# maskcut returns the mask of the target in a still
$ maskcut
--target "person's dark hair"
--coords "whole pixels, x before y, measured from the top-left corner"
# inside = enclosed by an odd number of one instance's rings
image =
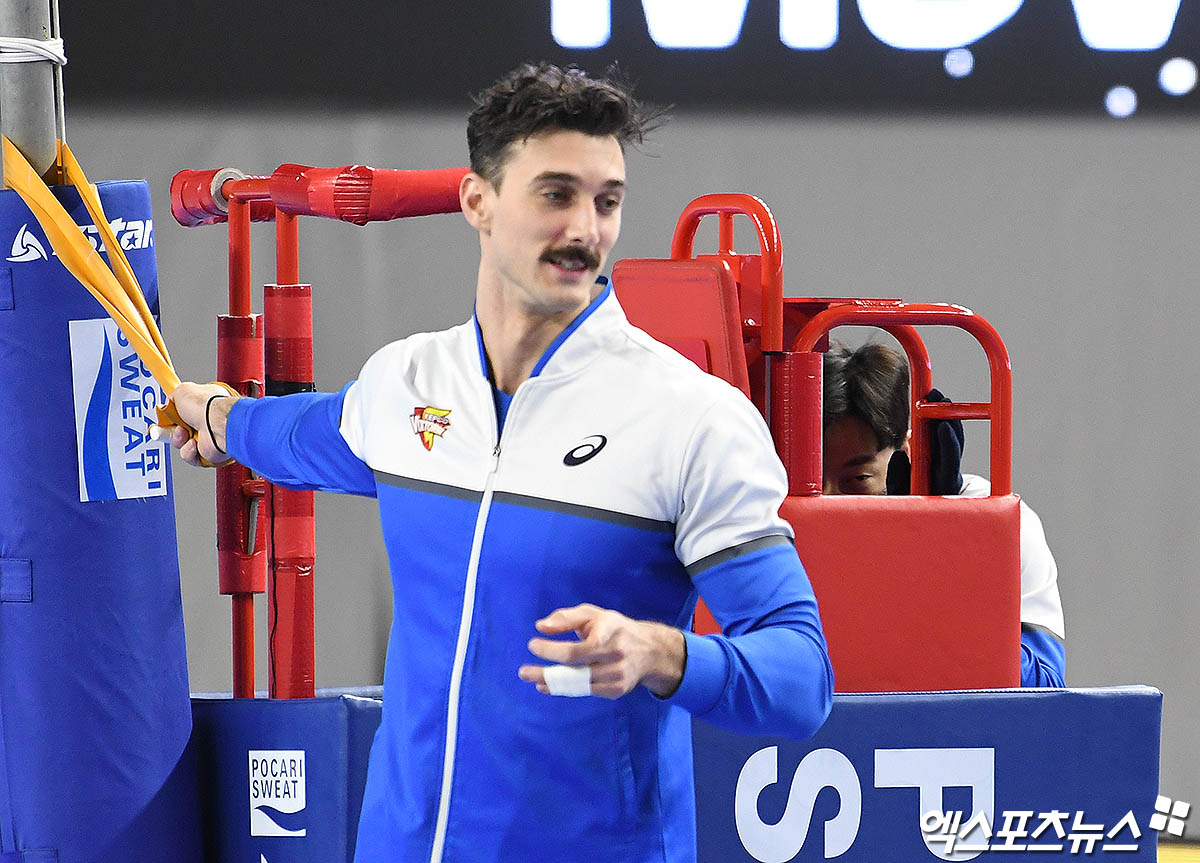
[[[468,117],[467,136],[471,169],[497,186],[511,145],[548,130],[572,130],[598,136],[613,135],[623,148],[628,142],[641,143],[645,134],[657,125],[662,117],[662,111],[644,105],[633,98],[630,86],[612,66],[604,78],[593,78],[574,66],[564,68],[544,62],[536,65],[523,64],[501,78],[475,98],[476,106]]]
[[[908,432],[910,376],[907,360],[901,352],[886,345],[875,343],[852,349],[834,342],[823,356],[823,427],[827,428],[836,420],[848,416],[862,421],[874,432],[880,447],[898,448],[904,444]]]

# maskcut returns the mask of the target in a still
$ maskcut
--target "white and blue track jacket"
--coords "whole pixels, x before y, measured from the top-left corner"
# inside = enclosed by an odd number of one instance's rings
[[[794,550],[791,528],[777,516],[786,480],[761,417],[745,396],[630,325],[608,287],[554,342],[513,398],[500,434],[478,326],[473,321],[443,332],[415,335],[380,349],[342,392],[241,400],[229,414],[228,453],[279,484],[377,496],[392,573],[394,609],[386,663],[382,722],[372,747],[355,860],[360,861],[686,861],[695,860],[695,822],[690,716],[734,730],[806,739],[818,729],[830,709],[834,682],[813,592]],[[517,677],[519,665],[538,661],[526,649],[536,621],[553,610],[585,602],[686,628],[699,593],[724,627],[724,636],[686,634],[687,664],[678,692],[660,700],[641,687],[619,699],[548,697]]]

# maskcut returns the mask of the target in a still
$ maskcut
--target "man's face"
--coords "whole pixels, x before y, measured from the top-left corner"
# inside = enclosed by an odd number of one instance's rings
[[[886,480],[888,464],[895,450],[892,446],[880,448],[878,440],[868,425],[855,417],[845,416],[835,421],[824,430],[823,463],[823,494],[886,494]]]
[[[626,171],[621,147],[613,136],[594,136],[575,131],[551,131],[514,143],[496,184],[480,180],[478,204],[468,216],[481,234],[481,285],[501,292],[503,302],[519,306],[525,313],[542,316],[579,312],[596,294],[595,281],[619,235]]]

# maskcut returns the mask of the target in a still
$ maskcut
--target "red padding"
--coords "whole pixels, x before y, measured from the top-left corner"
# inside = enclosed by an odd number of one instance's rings
[[[700,340],[706,346],[710,367],[705,370],[726,380],[750,396],[749,381],[738,306],[737,286],[728,262],[710,258],[680,260],[630,259],[618,261],[613,267],[613,286],[622,307],[631,323],[667,344],[688,344]],[[688,356],[695,361],[698,351],[690,350]]]
[[[217,373],[219,379],[234,386],[245,394],[249,394],[245,384],[251,380],[261,386],[264,375],[263,330],[260,324],[261,315],[222,315],[217,317]]]
[[[215,201],[211,190],[212,182],[221,169],[210,170],[183,170],[174,175],[170,187],[170,195],[172,214],[181,225],[186,226],[209,225],[227,221],[226,208]]]
[[[339,219],[361,225],[365,222],[460,211],[458,188],[467,168],[424,170],[378,169],[362,165],[322,168],[285,163],[275,170],[270,179],[271,200],[280,210],[297,215],[313,215]]]
[[[264,289],[265,359],[266,377],[270,380],[297,383],[311,383],[313,379],[313,335],[312,290],[311,285],[267,285]]]
[[[787,498],[780,513],[796,529],[796,546],[816,592],[839,692],[936,690],[1019,686],[1020,676],[1020,566],[1018,497],[1013,495],[978,499],[908,496],[824,496]]]
[[[235,464],[217,469],[216,487],[219,587],[221,594],[260,593],[266,589],[266,562],[267,504],[260,499],[266,487],[263,480],[255,482],[249,470],[241,465]],[[259,315],[240,316],[222,315],[217,318],[217,369],[219,379],[232,385],[245,395],[251,395],[251,388],[260,393],[264,374],[263,333]]]

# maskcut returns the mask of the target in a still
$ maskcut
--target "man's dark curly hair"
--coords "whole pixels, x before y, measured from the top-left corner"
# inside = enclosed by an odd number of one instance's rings
[[[572,130],[598,136],[613,135],[624,149],[626,142],[641,143],[645,134],[661,119],[661,111],[646,107],[633,98],[629,86],[614,66],[609,69],[605,78],[593,78],[574,66],[563,68],[543,61],[537,65],[523,64],[504,76],[475,98],[476,106],[469,116],[467,134],[471,169],[497,186],[511,145],[548,130]]]
[[[909,402],[910,374],[907,360],[901,352],[883,344],[869,343],[855,350],[834,342],[823,356],[823,426],[827,428],[838,419],[848,416],[861,420],[873,431],[880,447],[900,448],[907,437],[910,408]]]

